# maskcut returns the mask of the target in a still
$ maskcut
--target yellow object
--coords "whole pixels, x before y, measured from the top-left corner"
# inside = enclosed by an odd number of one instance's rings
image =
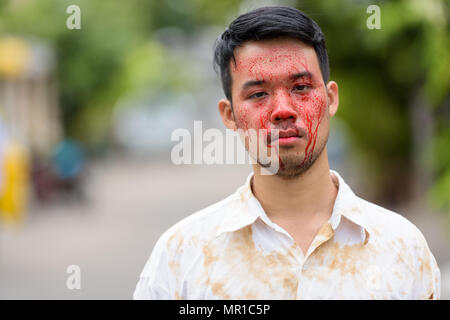
[[[0,76],[12,77],[16,77],[24,73],[28,65],[30,58],[30,51],[29,47],[26,42],[18,38],[10,37],[0,39]]]
[[[3,222],[7,222],[20,223],[24,218],[27,209],[28,199],[29,170],[28,155],[25,149],[17,143],[13,142],[7,143],[3,152],[3,157],[0,161],[2,173],[1,175],[0,190],[0,220]]]

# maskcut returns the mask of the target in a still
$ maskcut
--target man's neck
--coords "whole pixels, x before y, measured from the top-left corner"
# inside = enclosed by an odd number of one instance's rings
[[[331,179],[326,147],[321,154],[309,169],[297,177],[288,179],[275,175],[261,175],[256,173],[260,170],[255,170],[252,183],[252,190],[255,196],[260,202],[266,213],[273,220],[294,221],[306,226],[318,220],[322,221],[330,216],[332,211],[337,194],[338,189]]]

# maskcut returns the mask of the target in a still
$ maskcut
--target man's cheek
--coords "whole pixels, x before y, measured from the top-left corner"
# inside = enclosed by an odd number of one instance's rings
[[[307,96],[301,97],[300,101],[299,101],[297,110],[299,115],[306,120],[310,121],[319,120],[322,118],[326,108],[326,100],[323,94],[313,92]]]
[[[234,116],[237,128],[240,129],[247,130],[251,127],[249,119],[250,119],[250,112],[249,108],[245,104],[237,103],[236,103],[234,111]]]
[[[239,112],[237,115],[237,127],[244,130],[248,130],[249,125],[248,124],[248,117],[245,112]]]
[[[314,92],[312,96],[312,103],[314,111],[319,114],[324,112],[326,108],[327,103],[325,94],[321,92]]]
[[[258,116],[259,123],[258,126],[259,129],[268,129],[270,128],[269,121],[270,123],[271,110],[262,109],[259,113]]]
[[[245,107],[239,108],[239,112],[237,112],[237,117],[238,127],[245,130],[252,129],[257,129],[255,130],[264,129],[268,129],[268,122],[270,118],[270,111],[264,109],[257,106],[250,107]]]

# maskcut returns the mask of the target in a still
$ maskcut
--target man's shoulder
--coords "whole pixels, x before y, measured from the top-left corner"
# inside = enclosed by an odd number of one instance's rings
[[[380,241],[384,240],[393,243],[399,243],[407,245],[413,245],[427,246],[426,241],[422,233],[414,223],[402,215],[389,209],[363,199],[358,198],[361,211],[363,215],[362,221],[370,232]]]
[[[172,242],[177,242],[179,247],[181,243],[185,244],[214,239],[217,231],[223,221],[229,213],[233,211],[236,200],[236,194],[233,193],[227,197],[202,209],[191,214],[176,223],[166,230],[160,237],[159,242],[166,243],[170,247]]]
[[[224,218],[234,207],[236,196],[235,192],[229,196],[198,211],[191,214],[176,223],[170,227],[159,237],[145,266],[141,274],[141,278],[151,278],[154,282],[157,272],[162,277],[165,272],[171,271],[177,273],[181,271],[181,266],[185,266],[195,260],[202,256],[202,249],[208,243],[216,239],[216,233]]]

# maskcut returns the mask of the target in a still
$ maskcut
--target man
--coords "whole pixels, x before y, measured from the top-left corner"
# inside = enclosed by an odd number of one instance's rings
[[[329,132],[329,121],[338,109],[338,85],[333,81],[328,81],[329,69],[324,37],[316,23],[296,9],[285,7],[263,7],[242,15],[232,22],[216,43],[215,62],[219,68],[226,99],[220,100],[218,107],[225,126],[230,129],[279,130],[279,171],[274,175],[262,175],[260,163],[253,164],[254,171],[243,186],[227,198],[182,220],[163,234],[157,243],[142,273],[134,294],[135,299],[436,299],[440,297],[440,272],[421,232],[411,223],[401,216],[357,197],[338,173],[329,169],[326,144]]]

